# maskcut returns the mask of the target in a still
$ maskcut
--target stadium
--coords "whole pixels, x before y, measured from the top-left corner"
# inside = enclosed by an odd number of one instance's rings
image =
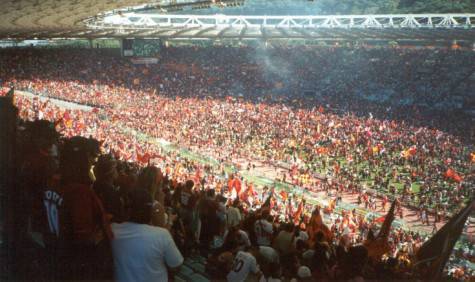
[[[475,220],[473,216],[475,191],[475,2],[468,0],[271,0],[13,0],[0,2],[0,165],[1,169],[0,194],[0,280],[215,281],[438,280],[473,281],[475,274]]]

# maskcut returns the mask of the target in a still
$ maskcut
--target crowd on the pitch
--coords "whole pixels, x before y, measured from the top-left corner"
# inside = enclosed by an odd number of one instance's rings
[[[261,50],[224,48],[164,48],[160,65],[137,66],[118,58],[83,50],[62,52],[53,51],[24,51],[5,59],[2,70],[5,74],[4,83],[14,82],[18,87],[49,96],[98,107],[93,113],[67,113],[65,118],[62,112],[51,111],[50,115],[61,122],[67,135],[92,135],[105,142],[106,148],[118,153],[125,160],[137,161],[141,154],[154,155],[153,145],[122,131],[136,130],[153,137],[158,137],[224,162],[242,159],[284,164],[288,171],[279,177],[290,183],[311,189],[318,186],[316,173],[328,173],[343,190],[375,189],[391,197],[402,194],[415,206],[443,213],[449,212],[470,197],[470,186],[473,181],[473,149],[466,144],[473,144],[475,130],[470,118],[441,110],[435,113],[429,111],[445,100],[437,97],[440,88],[466,75],[473,52],[390,49],[286,49]],[[306,87],[315,89],[324,96],[319,100],[297,95]],[[388,103],[368,102],[363,97],[375,95],[377,100],[393,99]],[[431,64],[437,64],[438,69],[427,71]],[[411,193],[416,185],[421,192]],[[451,69],[449,75],[439,69]],[[431,88],[421,92],[420,87]],[[307,84],[314,80],[312,87]]]
[[[435,214],[434,221],[455,210],[473,195],[473,149],[468,146],[474,139],[474,127],[466,117],[439,110],[434,114],[438,102],[453,106],[441,97],[444,86],[464,76],[464,67],[475,54],[466,52],[433,51],[392,49],[374,50],[337,48],[316,50],[279,48],[267,51],[244,48],[172,48],[164,50],[160,65],[136,66],[126,60],[86,50],[50,51],[27,50],[2,53],[2,83],[35,93],[92,106],[92,111],[64,110],[50,103],[15,96],[22,118],[55,120],[57,129],[65,136],[91,136],[103,142],[103,149],[119,160],[119,171],[127,183],[114,181],[115,187],[132,188],[139,169],[126,162],[153,163],[161,167],[167,180],[159,184],[168,197],[169,217],[177,221],[171,232],[179,249],[183,252],[194,248],[210,250],[214,238],[224,238],[224,243],[212,257],[224,270],[241,249],[258,258],[265,277],[299,278],[299,270],[308,268],[314,278],[348,278],[360,276],[377,279],[383,273],[402,278],[409,269],[404,263],[422,241],[419,235],[398,230],[391,235],[390,245],[392,257],[383,265],[348,265],[345,254],[366,256],[362,250],[350,246],[365,239],[373,224],[353,211],[325,218],[334,237],[326,245],[307,240],[304,236],[318,236],[307,229],[314,207],[287,193],[253,186],[236,176],[233,180],[219,167],[207,166],[164,151],[152,139],[138,136],[136,132],[163,139],[225,163],[239,165],[236,160],[258,161],[286,167],[279,180],[310,190],[349,191],[360,194],[361,204],[373,209],[376,192],[388,204],[388,198],[399,198],[416,206],[424,223],[429,223],[428,213]],[[272,227],[265,244],[253,235],[255,225],[244,227],[251,219]],[[421,72],[421,66],[433,61],[441,68],[449,68],[457,62],[460,67],[449,76],[441,72]],[[312,265],[308,256],[322,255],[328,257],[324,265]],[[113,216],[122,208],[102,202],[107,212]],[[321,94],[318,98],[300,95],[308,87]],[[270,212],[260,209],[269,195],[273,195]],[[275,262],[268,246],[277,241],[272,250],[284,261]],[[187,189],[193,201],[182,200],[183,189]],[[287,257],[287,244],[291,244],[296,251]],[[362,70],[363,62],[372,62]],[[416,185],[421,192],[412,192]],[[219,270],[216,275],[229,274]]]

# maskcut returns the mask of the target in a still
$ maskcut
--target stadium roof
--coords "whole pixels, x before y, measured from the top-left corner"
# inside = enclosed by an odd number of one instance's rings
[[[232,38],[242,39],[253,38],[271,39],[276,38],[294,38],[332,40],[463,40],[475,43],[475,14],[464,14],[442,15],[433,14],[421,15],[374,15],[352,16],[317,16],[318,9],[313,2],[293,0],[289,2],[284,0],[265,1],[249,0],[226,0],[216,1],[194,0],[162,0],[158,1],[144,0],[6,0],[0,2],[0,38],[17,38],[21,39],[42,38],[104,38],[108,37],[125,38],[207,39]]]
[[[88,29],[82,21],[86,18],[92,17],[102,12],[133,5],[138,5],[150,2],[150,0],[0,0],[0,38],[23,38],[46,37],[68,37],[76,33]]]
[[[213,15],[195,15],[155,14],[131,12],[105,16],[104,18],[91,20],[87,25],[93,29],[103,32],[109,32],[109,35],[127,37],[156,37],[170,39],[208,39],[234,38],[238,39],[257,38],[269,39],[286,38],[326,40],[455,40],[475,41],[475,14],[438,14],[414,15],[410,14],[398,15],[358,15],[300,16],[241,16],[217,14]]]

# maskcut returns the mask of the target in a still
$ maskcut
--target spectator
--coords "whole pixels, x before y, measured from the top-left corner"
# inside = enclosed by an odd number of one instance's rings
[[[206,196],[201,199],[199,205],[199,210],[201,225],[202,226],[200,234],[200,243],[204,249],[208,249],[215,235],[219,235],[220,222],[217,214],[218,208],[218,204],[215,200],[215,193],[213,189],[211,189],[206,192]]]
[[[75,137],[65,141],[61,154],[60,164],[61,180],[61,188],[63,192],[63,206],[61,211],[63,220],[61,224],[62,248],[63,252],[61,260],[63,265],[63,279],[108,279],[112,278],[112,266],[110,242],[113,236],[110,228],[110,224],[101,202],[91,187],[92,182],[90,177],[90,173],[93,159],[90,152],[92,140],[81,137]]]
[[[239,207],[240,202],[238,198],[236,198],[232,203],[232,205],[228,208],[226,216],[227,220],[227,224],[228,228],[237,226],[241,221],[242,217],[240,212]]]
[[[130,194],[130,217],[125,223],[113,223],[112,228],[115,236],[112,242],[112,247],[114,258],[115,280],[120,281],[168,281],[167,267],[174,272],[183,262],[183,258],[176,246],[169,232],[163,228],[150,225],[152,220],[153,206],[153,200],[150,194],[142,189],[137,189]]]
[[[281,230],[275,238],[272,245],[274,249],[278,251],[281,255],[287,255],[295,251],[295,247],[294,242],[296,238],[295,236],[294,225],[292,224],[283,224]]]
[[[268,210],[266,210],[262,212],[261,218],[256,221],[254,225],[254,229],[255,231],[257,243],[260,246],[270,246],[273,233],[272,217],[270,215]]]
[[[226,278],[228,282],[241,282],[246,281],[250,274],[260,275],[260,269],[256,259],[252,253],[248,251],[238,251],[235,256],[232,264],[231,269]]]
[[[138,177],[135,190],[140,189],[147,191],[151,196],[154,200],[154,206],[152,216],[152,224],[159,227],[169,228],[168,216],[165,209],[165,194],[162,189],[163,189],[163,176],[159,168],[152,166],[148,166],[141,171]]]
[[[126,218],[125,207],[125,199],[121,197],[124,193],[120,191],[121,187],[114,186],[118,176],[116,161],[109,155],[101,155],[99,158],[93,169],[96,180],[93,185],[93,189],[103,204],[105,210],[110,216],[111,222],[121,222]]]

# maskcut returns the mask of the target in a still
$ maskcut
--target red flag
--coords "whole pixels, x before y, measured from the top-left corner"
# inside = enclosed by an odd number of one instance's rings
[[[233,177],[232,177],[228,179],[228,191],[229,191],[231,192],[233,188],[233,185],[234,181]]]
[[[379,223],[383,223],[385,219],[386,216],[382,216],[377,218],[374,220],[374,222]]]
[[[328,148],[324,147],[318,147],[316,151],[317,151],[317,153],[322,155],[328,153]]]
[[[137,161],[142,164],[148,164],[150,159],[150,154],[148,152],[144,154],[143,155],[137,152]]]
[[[307,227],[309,238],[310,243],[315,243],[317,233],[321,231],[324,235],[324,237],[327,242],[331,242],[333,237],[333,234],[323,221],[323,219],[321,215],[319,207],[317,207],[313,212],[308,225]]]
[[[302,214],[305,201],[306,200],[302,199],[301,200],[298,206],[297,210],[294,214],[293,216],[294,218],[294,222],[299,222],[301,217],[301,213]]]
[[[454,173],[453,177],[452,178],[455,182],[460,183],[462,181],[462,177],[457,173]]]
[[[450,168],[448,168],[445,174],[446,179],[447,178],[451,178],[453,177],[455,172]]]
[[[449,179],[451,179],[458,183],[462,181],[462,177],[454,170],[450,168],[448,168],[445,174],[445,177]]]
[[[253,196],[256,195],[256,192],[254,191],[252,183],[249,184],[247,189],[248,193],[249,194]]]
[[[232,185],[233,187],[236,191],[237,195],[239,195],[241,190],[241,181],[237,178],[236,177],[233,181]]]
[[[280,195],[284,203],[286,202],[288,197],[287,193],[283,190],[281,190]]]

